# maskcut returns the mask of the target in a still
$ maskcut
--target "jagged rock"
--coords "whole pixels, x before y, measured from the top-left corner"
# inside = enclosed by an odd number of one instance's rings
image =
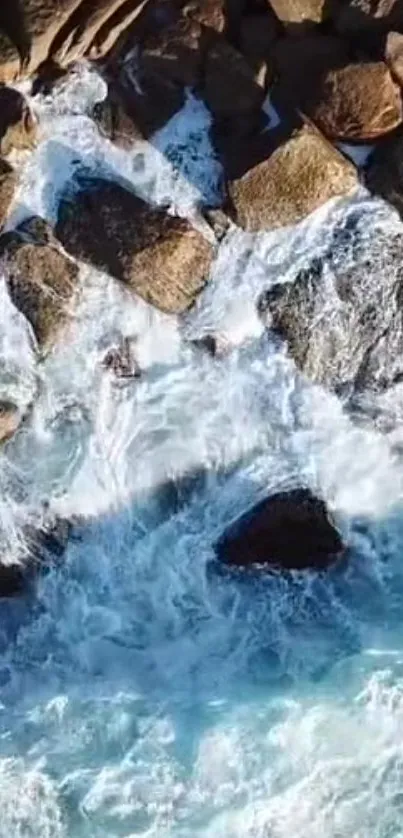
[[[385,34],[392,30],[400,30],[403,25],[403,5],[402,0],[347,0],[334,7],[333,14],[336,28],[342,35],[355,36],[362,41],[365,34],[372,34],[378,36]]]
[[[47,570],[62,557],[66,549],[71,530],[70,522],[65,519],[56,516],[55,518],[45,518],[41,525],[26,524],[22,526],[20,543],[18,556],[13,556],[9,561],[1,560],[0,565],[0,598],[8,598],[20,596],[27,592],[39,573]],[[7,548],[5,544],[3,548],[7,553]]]
[[[12,437],[21,423],[22,417],[21,412],[15,403],[7,400],[1,399],[0,402],[0,443],[3,443]]]
[[[330,519],[324,501],[316,497],[307,489],[302,488],[272,495],[255,506],[227,529],[216,545],[216,551],[219,559],[232,566],[245,567],[256,565],[264,565],[284,570],[325,569],[340,556],[344,549],[343,541],[338,531]]]
[[[118,345],[110,348],[106,353],[102,362],[104,369],[111,371],[117,379],[129,380],[136,379],[141,377],[141,370],[137,361],[134,350],[136,341],[125,336]]]
[[[261,162],[249,169],[244,175],[229,183],[229,192],[234,220],[242,228],[251,232],[266,230],[297,223],[331,198],[347,194],[358,185],[356,169],[313,128],[306,124],[300,129],[295,131]]]
[[[37,132],[37,123],[33,116],[27,101],[24,96],[15,89],[6,86],[0,85],[0,154],[6,155],[13,149],[23,149],[32,148],[36,142]]]
[[[403,110],[400,90],[393,80],[386,64],[382,62],[367,62],[363,63],[350,64],[342,68],[331,70],[324,76],[308,109],[308,113],[318,127],[330,138],[359,141],[374,140],[395,129],[402,122]]]
[[[192,18],[218,32],[223,33],[227,26],[227,20],[231,5],[235,5],[221,0],[190,0],[184,8],[184,12],[187,16]]]
[[[68,308],[77,286],[78,268],[61,250],[60,245],[54,237],[51,229],[43,219],[32,217],[13,230],[0,236],[0,258],[5,268],[8,290],[13,303],[24,315],[30,323],[40,347],[45,347],[53,342],[68,319]]]
[[[14,169],[4,160],[0,157],[0,228],[4,223],[8,214],[10,206],[14,197],[17,181],[17,176]]]
[[[299,272],[292,283],[276,283],[262,297],[258,305],[267,325],[287,343],[289,352],[298,367],[307,377],[344,397],[347,401],[364,392],[379,393],[400,379],[403,369],[403,234],[396,233],[387,237],[380,234],[369,243],[346,220],[346,226],[335,230],[334,241],[326,255]]]
[[[111,48],[124,29],[129,27],[140,13],[147,0],[140,0],[129,3],[124,0],[57,0],[57,4],[52,0],[2,0],[2,7],[0,13],[0,29],[3,34],[0,40],[0,81],[13,81],[19,76],[22,70],[27,74],[31,74],[44,62],[53,59],[65,65],[82,57],[95,49],[97,57]]]
[[[102,135],[118,146],[127,150],[132,147],[133,143],[147,135],[147,125],[142,132],[136,120],[135,109],[135,102],[139,96],[134,89],[132,95],[126,91],[122,85],[115,84],[109,87],[107,98],[95,104],[92,115]]]
[[[23,66],[26,73],[32,72],[48,57],[54,39],[83,0],[58,0],[57,6],[52,0],[2,0],[2,15],[0,21],[0,27],[6,34],[13,47],[13,52],[3,54],[0,50],[0,81],[12,81],[18,76]]]
[[[371,192],[381,196],[395,207],[403,218],[403,134],[401,129],[396,135],[392,136],[385,142],[379,145],[375,150],[371,158],[366,174],[366,185]]]
[[[172,313],[182,312],[191,305],[207,279],[212,256],[212,246],[186,220],[170,216],[165,210],[151,207],[131,192],[114,182],[100,179],[80,180],[78,193],[73,196],[65,195],[60,204],[56,232],[66,249],[77,258],[89,262],[122,282],[144,299],[161,310]]]
[[[299,27],[299,32],[302,26],[305,28],[310,28],[316,24],[324,23],[329,17],[329,2],[326,0],[270,0],[270,5],[274,10],[279,20],[288,27],[293,28]]]

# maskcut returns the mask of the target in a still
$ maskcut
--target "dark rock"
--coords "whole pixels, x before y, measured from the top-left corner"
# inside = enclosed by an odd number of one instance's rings
[[[346,0],[334,7],[332,14],[337,30],[343,35],[357,37],[357,42],[362,41],[367,33],[379,36],[386,34],[392,30],[400,30],[403,25],[403,5],[402,0]]]
[[[67,251],[79,259],[88,262],[119,280],[149,303],[166,312],[179,313],[190,307],[205,283],[209,272],[212,256],[212,245],[184,219],[172,217],[164,210],[151,207],[131,192],[114,182],[100,179],[80,180],[78,193],[72,195],[66,194],[60,204],[56,232]]]
[[[270,327],[287,342],[289,351],[299,369],[313,381],[323,385],[348,399],[361,392],[379,393],[398,380],[403,368],[403,235],[394,234],[387,237],[379,236],[369,243],[357,236],[343,253],[343,243],[335,239],[333,247],[324,258],[315,260],[308,268],[300,271],[292,283],[275,283],[260,300],[260,309]]]
[[[50,227],[43,219],[32,217],[13,230],[0,236],[0,257],[5,268],[8,290],[13,303],[24,315],[31,324],[40,348],[52,344],[68,320],[70,303],[77,287],[78,275],[78,266],[65,256]]]
[[[366,173],[366,185],[372,193],[379,195],[395,207],[403,219],[403,132],[400,130],[386,141],[380,144],[375,150],[371,157]]]
[[[102,365],[105,369],[109,370],[119,379],[133,379],[141,377],[141,371],[134,354],[134,346],[135,340],[125,337],[122,340],[120,345],[109,349],[103,359]]]
[[[13,149],[30,149],[35,145],[37,134],[37,124],[33,116],[27,101],[23,95],[16,90],[4,85],[0,85],[0,154],[7,155]]]
[[[230,565],[242,567],[257,565],[263,565],[286,570],[324,569],[337,559],[344,549],[342,538],[330,519],[324,502],[316,497],[307,489],[297,489],[290,491],[277,493],[266,499],[250,510],[226,530],[216,545],[216,551],[219,559]]]
[[[125,149],[130,149],[136,141],[150,133],[146,127],[143,132],[136,121],[136,100],[138,96],[135,91],[130,95],[122,85],[115,84],[109,88],[108,95],[103,101],[96,103],[92,115],[100,131],[105,137],[118,146]]]

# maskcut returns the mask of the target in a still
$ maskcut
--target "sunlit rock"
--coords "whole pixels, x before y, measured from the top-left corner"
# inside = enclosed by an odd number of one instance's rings
[[[3,234],[0,238],[0,258],[4,266],[9,294],[13,303],[24,315],[30,323],[40,347],[45,347],[53,343],[69,317],[69,305],[77,287],[78,273],[78,266],[63,253],[50,228],[43,219],[33,217],[23,223],[13,231]]]
[[[153,208],[131,192],[114,182],[100,179],[81,181],[79,191],[73,195],[66,194],[61,201],[56,232],[67,251],[79,259],[85,261],[110,274],[144,299],[161,310],[171,313],[179,313],[190,307],[207,280],[213,253],[212,245],[186,220],[169,215],[164,209]]]

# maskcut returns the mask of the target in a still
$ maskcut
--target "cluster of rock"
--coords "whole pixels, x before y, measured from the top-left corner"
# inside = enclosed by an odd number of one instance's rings
[[[359,183],[360,172],[337,144],[371,142],[376,148],[365,175],[367,186],[403,212],[403,104],[403,5],[397,0],[183,0],[39,0],[2,0],[0,11],[0,261],[12,301],[30,322],[39,353],[50,348],[69,319],[77,291],[80,260],[103,270],[161,311],[179,314],[191,306],[207,280],[215,245],[189,222],[148,204],[123,185],[92,175],[82,176],[61,196],[55,229],[41,218],[30,218],[8,233],[3,232],[15,194],[18,177],[8,158],[12,150],[30,149],[36,142],[39,128],[26,100],[12,85],[19,79],[31,78],[34,91],[50,85],[81,57],[96,62],[108,85],[108,94],[91,114],[102,135],[127,150],[140,138],[146,140],[183,106],[188,89],[203,100],[211,115],[211,139],[223,168],[222,218],[254,233],[298,222],[331,198],[350,194]],[[379,389],[401,379],[399,360],[402,348],[402,288],[399,273],[385,267],[384,254],[372,255],[371,271],[357,245],[358,270],[333,258],[331,251],[297,275],[293,284],[277,284],[262,295],[258,305],[269,326],[286,340],[293,358],[306,375],[338,392],[350,394],[367,387]],[[323,566],[342,550],[340,538],[328,519],[323,503],[302,490],[269,499],[218,544],[219,555],[236,564],[270,561],[284,567]],[[133,378],[140,375],[130,348],[124,347],[105,357],[105,368]],[[0,441],[11,437],[23,418],[10,402],[0,404]],[[264,107],[268,94],[280,117],[279,127],[270,129]],[[402,248],[400,234],[388,246],[392,263]],[[330,323],[321,315],[331,299],[334,306]],[[253,551],[248,539],[238,533],[252,533]],[[382,282],[375,282],[376,272],[382,272]],[[210,218],[208,205],[199,208]]]

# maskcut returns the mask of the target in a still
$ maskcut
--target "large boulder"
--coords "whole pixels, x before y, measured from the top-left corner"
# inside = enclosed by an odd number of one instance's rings
[[[11,204],[13,200],[17,184],[17,176],[15,170],[4,160],[0,157],[0,227],[3,225],[7,217]]]
[[[334,391],[348,403],[365,393],[380,394],[387,388],[401,380],[403,372],[403,236],[400,232],[386,235],[379,231],[370,242],[347,218],[346,223],[335,230],[334,239],[326,254],[298,272],[293,282],[277,282],[263,294],[259,303],[259,309],[268,327],[287,343],[288,350],[299,369],[314,382]]]
[[[131,192],[115,182],[99,179],[88,179],[79,181],[79,191],[73,195],[65,195],[60,204],[56,233],[68,252],[106,272],[126,285],[149,303],[166,312],[179,313],[187,309],[193,302],[205,283],[208,276],[212,255],[212,245],[184,219],[170,216],[164,209],[153,208]]]
[[[33,116],[28,103],[24,96],[17,90],[4,85],[0,85],[0,154],[7,155],[13,149],[29,149],[33,147],[36,141],[37,135],[37,124]]]
[[[248,170],[240,177],[229,183],[229,192],[234,220],[242,228],[251,232],[269,230],[298,222],[315,210],[331,198],[347,194],[358,185],[356,169],[310,125],[305,125],[280,143],[271,154]]]
[[[127,91],[124,86],[115,82],[109,86],[108,93],[105,99],[95,104],[92,115],[101,134],[119,147],[127,150],[131,148],[134,142],[147,136],[152,132],[153,124],[150,132],[150,120],[146,118],[145,109],[144,94],[139,94],[133,89]],[[137,98],[144,101],[142,110],[136,107]],[[160,118],[161,110],[158,114],[154,108],[157,118]],[[172,114],[168,112],[168,118]]]
[[[50,228],[43,219],[32,217],[13,230],[0,236],[0,259],[4,267],[7,281],[8,290],[13,303],[24,315],[31,325],[39,346],[44,348],[53,343],[69,317],[69,307],[78,282],[78,266],[63,253]]]
[[[315,123],[329,138],[359,141],[374,140],[395,129],[401,124],[403,115],[401,93],[399,86],[394,82],[386,64],[382,62],[367,62],[347,65],[343,67],[331,70],[323,77],[308,107],[308,113]]]
[[[344,548],[342,538],[329,516],[324,502],[312,494],[308,489],[302,488],[275,494],[264,500],[250,510],[226,530],[216,545],[216,551],[219,559],[232,566],[245,567],[256,565],[263,565],[286,570],[325,569],[340,556]]]

